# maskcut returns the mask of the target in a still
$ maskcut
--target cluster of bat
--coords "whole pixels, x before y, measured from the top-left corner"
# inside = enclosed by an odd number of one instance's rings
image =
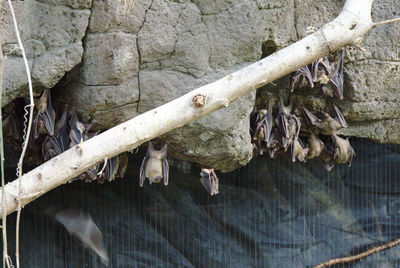
[[[34,118],[32,126],[32,134],[30,137],[28,145],[30,154],[34,160],[33,162],[37,162],[37,158],[41,161],[46,161],[67,150],[72,147],[80,144],[84,141],[98,134],[98,132],[89,132],[91,125],[80,122],[74,109],[65,109],[60,118],[56,122],[56,114],[51,101],[51,96],[49,90],[44,90],[39,98],[35,98],[35,107]],[[100,165],[93,167],[72,180],[82,180],[88,182],[96,180],[101,183],[123,177],[128,163],[128,158],[126,154],[122,154],[106,160],[100,172]],[[5,135],[18,152],[22,142],[22,124],[19,120],[21,114],[20,107],[25,104],[15,103],[6,112],[6,116],[4,122]]]
[[[56,122],[56,113],[53,107],[49,90],[44,90],[41,96],[34,99],[35,103],[35,107],[34,118],[32,128],[32,134],[28,143],[31,163],[35,164],[39,164],[52,158],[75,146],[79,146],[84,141],[98,134],[98,132],[90,132],[91,124],[87,124],[80,122],[74,109],[65,108],[59,119]],[[168,185],[169,173],[169,167],[167,159],[167,144],[165,144],[161,150],[155,150],[153,145],[150,141],[148,148],[147,153],[142,162],[140,169],[139,183],[142,188],[146,177],[149,178],[150,183],[163,181],[164,185]],[[91,168],[70,181],[81,180],[87,182],[96,181],[101,183],[123,177],[127,168],[128,160],[128,154],[124,153],[106,160],[100,169],[101,164]],[[20,99],[5,108],[4,115],[3,126],[5,138],[13,147],[17,151],[21,151],[23,122],[19,119],[23,118],[25,101]],[[218,179],[213,169],[202,169],[200,181],[211,195],[218,194]]]
[[[140,187],[143,187],[144,182],[145,178],[148,178],[150,184],[154,183],[158,183],[163,181],[165,186],[169,185],[168,184],[169,176],[169,166],[167,158],[167,143],[163,146],[161,150],[156,150],[151,142],[149,143],[146,155],[143,160],[140,168],[139,183]],[[211,196],[215,195],[219,193],[219,180],[215,173],[214,169],[210,169],[202,168],[200,175],[200,181],[207,191]]]
[[[348,139],[344,139],[337,135],[338,131],[348,126],[345,119],[337,106],[333,103],[333,107],[335,114],[334,118],[328,113],[320,111],[318,117],[303,107],[302,111],[304,120],[308,126],[301,134],[301,118],[292,113],[293,102],[290,98],[290,103],[287,107],[280,98],[279,108],[275,108],[269,101],[266,108],[255,111],[251,114],[251,126],[250,130],[255,153],[261,155],[268,152],[270,157],[275,158],[277,154],[289,151],[293,162],[297,160],[304,163],[308,159],[319,157],[325,168],[329,171],[333,168],[335,163],[346,163],[350,166],[355,153]],[[318,60],[309,65],[303,67],[291,74],[289,91],[293,92],[295,88],[306,86],[312,88],[318,83],[322,94],[326,96],[335,97],[339,99],[343,99],[343,58],[344,52],[341,51],[337,59],[331,63],[327,57]]]

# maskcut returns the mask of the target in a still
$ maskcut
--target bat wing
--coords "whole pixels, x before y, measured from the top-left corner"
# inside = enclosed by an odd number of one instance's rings
[[[166,157],[163,161],[163,171],[164,185],[166,186],[168,185],[169,177],[169,166],[167,158]]]
[[[143,187],[144,182],[145,178],[145,174],[147,163],[150,157],[150,151],[153,146],[152,146],[151,142],[150,142],[148,147],[146,155],[143,159],[141,164],[139,178],[139,183],[140,187]]]
[[[147,155],[143,158],[142,163],[140,169],[139,183],[140,187],[143,187],[144,182],[145,178],[145,172],[147,164],[148,159],[148,155]]]
[[[334,86],[335,92],[336,95],[338,99],[343,99],[343,87],[344,79],[343,68],[344,70],[343,63],[344,52],[343,49],[340,53],[338,60],[338,65],[335,70],[333,75],[330,81],[331,81]]]
[[[303,106],[303,111],[304,117],[308,125],[309,124],[311,126],[316,126],[314,125],[320,121],[320,119],[318,118],[307,109],[304,107]]]
[[[343,115],[336,105],[333,105],[336,115],[337,115],[335,119],[337,121],[344,127],[348,127],[348,125]]]
[[[210,179],[211,175],[208,173],[202,171],[200,174],[201,178],[200,176],[200,181],[210,195],[212,195],[211,183]]]
[[[305,66],[301,68],[303,77],[305,78],[308,83],[307,85],[312,88],[314,87],[314,84],[312,74],[308,66]]]
[[[62,151],[63,152],[69,148],[69,128],[67,118],[67,111],[64,111],[60,119],[60,120],[57,121],[56,126],[56,131],[55,136],[56,136],[59,143],[60,147]]]
[[[211,179],[211,186],[212,192],[211,190],[211,195],[215,195],[219,193],[219,181],[218,177],[217,177],[215,172],[214,169],[211,169],[212,174]]]
[[[84,212],[71,209],[56,213],[55,217],[67,230],[70,234],[75,236],[82,241],[83,244],[88,248],[98,254],[104,263],[108,264],[109,258],[102,241],[102,234],[101,232],[89,214]]]
[[[295,142],[296,141],[292,142],[291,147],[291,158],[292,162],[295,162],[296,160],[296,147],[295,149],[296,145]]]
[[[39,128],[38,130],[39,124],[39,117],[40,113],[38,112],[37,112],[33,121],[33,135],[36,140],[39,136]]]
[[[120,157],[116,156],[107,161],[107,166],[105,172],[105,179],[109,181],[110,181],[114,180],[116,175],[118,171],[119,165],[119,158]]]
[[[295,84],[300,77],[302,75],[297,71],[296,71],[292,73],[290,79],[290,87],[289,85],[290,92],[293,92],[294,90]]]
[[[293,117],[296,123],[296,129],[295,138],[297,139],[299,136],[301,128],[301,122],[299,118],[297,116],[293,115]]]
[[[162,174],[165,187],[166,186],[168,185],[169,177],[169,166],[167,158],[167,146],[168,144],[166,143],[161,150],[162,154],[163,154],[162,159]]]
[[[50,136],[52,136],[54,135],[55,117],[55,112],[52,105],[51,100],[50,92],[48,92],[48,98],[47,107],[45,111],[42,115],[42,116],[44,123],[45,126]]]
[[[129,160],[127,154],[125,153],[119,155],[119,168],[116,177],[121,178],[123,178],[125,174],[126,169],[128,165]]]

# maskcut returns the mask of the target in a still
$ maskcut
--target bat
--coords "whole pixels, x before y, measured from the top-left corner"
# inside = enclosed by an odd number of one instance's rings
[[[330,63],[329,62],[328,57],[324,57],[319,59],[311,64],[311,70],[313,82],[316,83],[326,84],[330,81],[329,80],[328,74],[331,69]]]
[[[339,99],[343,99],[343,92],[344,76],[343,72],[344,68],[343,63],[344,54],[344,50],[341,50],[337,61],[337,65],[334,69],[329,75],[330,81],[333,86],[335,96]]]
[[[290,87],[289,85],[290,92],[293,92],[295,87],[300,88],[306,86],[313,88],[314,86],[313,77],[309,67],[305,66],[301,68],[292,73],[290,79]]]
[[[42,153],[45,160],[46,161],[51,158],[65,151],[69,148],[69,128],[67,118],[67,111],[64,111],[60,119],[56,124],[54,136],[47,136],[43,144],[42,149]]]
[[[214,169],[208,169],[202,168],[201,170],[200,177],[200,181],[202,184],[206,189],[211,196],[215,195],[219,193],[219,180],[215,173]]]
[[[344,49],[339,54],[336,65],[336,67],[334,63],[330,63],[327,57],[324,57],[316,61],[311,64],[311,70],[313,81],[321,84],[322,94],[331,97],[335,96],[339,99],[343,99],[343,90],[344,76],[343,72],[344,66],[343,68]]]
[[[307,155],[307,159],[309,159],[320,156],[321,153],[324,147],[324,144],[311,130],[308,135],[308,140],[307,138],[308,144],[308,146],[309,150]]]
[[[99,175],[98,181],[99,183],[103,183],[105,181],[113,181],[118,173],[119,167],[119,156],[116,156],[112,158],[107,160],[105,165],[106,165],[103,172]]]
[[[117,178],[123,178],[125,174],[128,165],[128,161],[129,161],[127,153],[123,153],[118,156],[119,158],[119,167],[117,172],[116,175]]]
[[[300,162],[306,162],[308,151],[309,153],[309,148],[306,147],[305,148],[300,139],[296,138],[295,138],[292,143],[291,150],[291,154],[292,162],[294,162],[296,161],[296,157]]]
[[[78,120],[77,114],[73,111],[72,110],[72,115],[70,121],[69,119],[70,133],[69,135],[70,139],[70,147],[83,143],[83,141],[87,140],[88,138],[87,134],[91,126],[91,124],[84,124]]]
[[[274,127],[272,131],[272,133],[270,143],[268,150],[270,158],[275,158],[275,157],[279,152],[283,151],[283,149],[279,141],[279,139],[282,139],[282,135],[280,131],[279,131],[277,127]]]
[[[47,89],[45,89],[42,94],[40,98],[35,98],[34,101],[37,111],[34,118],[33,125],[33,135],[36,140],[40,134],[47,134],[53,136],[54,134],[55,112],[52,106],[51,99],[50,91]]]
[[[109,261],[108,255],[103,243],[102,234],[90,215],[90,214],[80,211],[72,209],[68,209],[57,213],[55,215],[56,220],[60,222],[66,229],[70,235],[77,237],[84,245],[84,246],[93,251],[99,256],[104,264],[108,265]]]
[[[321,153],[319,156],[323,164],[323,166],[328,170],[326,171],[330,171],[333,169],[334,165],[334,149],[332,149],[329,145],[325,145],[321,152]]]
[[[149,142],[149,144],[146,155],[143,160],[140,169],[140,173],[139,184],[142,188],[145,178],[149,179],[150,184],[154,182],[158,183],[162,180],[164,181],[164,185],[167,186],[169,177],[169,167],[167,159],[167,144],[164,145],[162,149],[158,151],[154,149],[153,143]]]
[[[271,144],[272,138],[272,131],[274,120],[273,122],[272,110],[272,106],[269,102],[267,109],[262,109],[258,111],[253,113],[252,118],[252,126],[251,131],[252,137],[252,141],[258,154],[262,155],[264,151],[264,147],[269,148]]]
[[[347,163],[350,168],[351,164],[352,160],[355,155],[355,152],[350,143],[348,138],[344,139],[334,134],[334,135],[331,136],[335,144],[334,156],[333,157],[335,162],[338,163]]]
[[[345,119],[340,111],[336,106],[337,105],[333,105],[337,117],[333,118],[328,114],[324,112],[321,112],[322,116],[322,119],[320,119],[313,114],[304,107],[303,106],[303,111],[304,117],[306,121],[310,126],[314,126],[320,129],[321,129],[321,133],[325,135],[330,135],[335,134],[340,130],[343,128],[348,127],[347,123]]]
[[[301,125],[301,123],[298,117],[294,115],[290,114],[287,117],[287,132],[289,137],[282,136],[281,141],[282,141],[282,145],[285,151],[292,145],[294,140],[298,139],[300,131]]]
[[[279,109],[277,115],[275,119],[276,124],[279,129],[284,135],[287,138],[289,138],[288,123],[288,119],[289,115],[291,112],[293,104],[293,100],[291,97],[289,105],[287,106],[286,107],[283,103],[282,97],[280,100]]]

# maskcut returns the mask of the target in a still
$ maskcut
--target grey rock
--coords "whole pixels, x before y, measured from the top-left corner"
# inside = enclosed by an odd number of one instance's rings
[[[80,81],[87,85],[118,85],[136,76],[138,71],[138,59],[139,61],[138,51],[136,47],[136,37],[135,35],[118,32],[111,33],[104,33],[88,34],[85,44],[85,51],[82,64]]]
[[[33,1],[23,1],[19,2],[13,2],[21,36],[29,63],[35,94],[46,88],[52,88],[67,72],[80,63],[83,51],[82,42],[88,23],[90,11],[86,9],[81,10],[75,9],[50,1],[37,2]],[[3,82],[4,90],[4,94],[3,105],[7,104],[15,98],[28,95],[27,86],[27,80],[23,63],[20,51],[17,47],[16,38],[10,12],[8,5],[1,5],[3,41],[3,52],[5,56],[4,65],[4,78]],[[77,8],[83,6],[77,2],[74,4]],[[84,4],[85,7],[90,4]]]

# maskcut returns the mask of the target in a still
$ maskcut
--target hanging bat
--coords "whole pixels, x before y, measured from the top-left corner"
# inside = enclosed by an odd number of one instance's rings
[[[324,147],[324,144],[311,130],[308,134],[308,146],[309,150],[307,155],[307,159],[309,159],[320,156],[321,153]]]
[[[334,157],[335,162],[338,163],[347,163],[350,168],[352,160],[352,159],[355,155],[355,152],[351,145],[348,138],[344,139],[334,134],[334,135],[331,136],[335,144]]]
[[[128,164],[129,159],[127,153],[123,153],[118,156],[119,158],[119,166],[118,171],[116,175],[117,178],[123,178],[125,174]]]
[[[312,74],[309,67],[305,66],[301,68],[292,73],[290,79],[290,87],[289,85],[290,92],[293,92],[295,87],[300,88],[306,86],[313,88],[314,84]]]
[[[56,213],[55,217],[67,230],[69,234],[74,236],[78,238],[87,248],[94,251],[101,259],[104,264],[108,265],[109,259],[107,252],[103,244],[102,238],[102,234],[90,215],[90,214],[80,211],[72,209],[69,209]]]
[[[252,136],[252,142],[255,146],[257,153],[261,155],[263,154],[265,147],[269,149],[272,139],[272,130],[274,121],[272,115],[272,106],[269,102],[267,109],[262,109],[258,111],[253,113],[252,118],[252,126],[251,130]]]
[[[303,106],[303,111],[304,117],[306,121],[310,126],[314,126],[320,129],[321,129],[321,133],[325,135],[329,135],[336,134],[340,129],[348,127],[347,122],[346,122],[344,117],[340,111],[336,106],[337,105],[333,105],[337,117],[333,118],[328,114],[324,112],[321,112],[322,116],[322,119],[320,119],[313,114],[304,107]]]
[[[293,104],[293,100],[291,97],[290,102],[288,106],[284,106],[282,98],[280,98],[279,110],[275,119],[276,124],[279,129],[284,135],[287,138],[289,138],[288,123],[288,118],[291,112]]]
[[[277,127],[272,128],[272,132],[270,144],[268,150],[270,158],[275,158],[277,154],[283,151],[284,151],[279,140],[281,140],[283,136]]]
[[[295,138],[292,143],[291,150],[291,156],[292,162],[294,162],[296,161],[296,157],[300,162],[306,162],[306,158],[309,151],[309,148],[306,147],[305,148],[300,139],[296,138]]]
[[[316,83],[327,84],[330,80],[328,76],[330,69],[331,71],[331,66],[327,56],[324,57],[319,59],[311,64],[311,70],[313,82]]]
[[[214,169],[208,169],[202,168],[201,171],[200,176],[200,181],[202,184],[206,189],[211,196],[215,195],[219,193],[219,180],[215,173]]]
[[[298,139],[300,131],[301,125],[301,123],[298,117],[294,115],[290,114],[287,117],[287,132],[289,137],[282,136],[281,141],[282,141],[282,145],[285,151],[287,151],[289,147],[293,144],[294,140]]]
[[[155,150],[153,145],[150,141],[146,155],[143,160],[140,169],[140,173],[139,184],[142,188],[145,178],[149,179],[150,184],[154,182],[158,183],[162,180],[164,181],[164,185],[167,186],[169,177],[169,167],[167,159],[167,145],[166,143],[160,151]]]
[[[335,95],[339,100],[343,99],[343,92],[344,76],[343,72],[344,66],[343,67],[344,50],[341,50],[337,61],[337,65],[333,70],[328,76],[333,87],[333,90]]]
[[[46,161],[51,158],[65,151],[69,148],[69,128],[67,118],[67,111],[64,111],[60,119],[56,124],[54,136],[47,136],[43,144],[42,149],[42,153],[45,160]]]
[[[106,165],[103,172],[99,175],[98,181],[99,183],[103,183],[105,181],[113,181],[115,178],[118,172],[119,168],[119,156],[116,156],[112,158],[107,160],[105,164]]]
[[[333,169],[334,165],[334,149],[329,146],[330,145],[325,145],[321,152],[321,153],[319,156],[323,164],[323,166],[328,170],[326,171],[330,171]]]
[[[45,89],[42,94],[40,98],[35,98],[34,100],[37,111],[33,123],[33,135],[36,140],[40,134],[47,134],[53,137],[54,133],[55,115],[54,110],[52,106],[50,92],[48,89]]]
[[[77,115],[75,111],[72,111],[72,115],[70,121],[69,120],[70,132],[69,136],[70,138],[70,147],[83,143],[83,141],[87,140],[87,134],[91,126],[90,123],[86,125],[79,121]]]
[[[344,66],[343,68],[344,49],[339,54],[339,55],[336,61],[336,66],[334,63],[330,63],[327,57],[324,57],[311,64],[311,70],[313,81],[321,84],[322,94],[331,97],[335,96],[339,99],[343,99],[343,90],[344,76],[343,72]]]

